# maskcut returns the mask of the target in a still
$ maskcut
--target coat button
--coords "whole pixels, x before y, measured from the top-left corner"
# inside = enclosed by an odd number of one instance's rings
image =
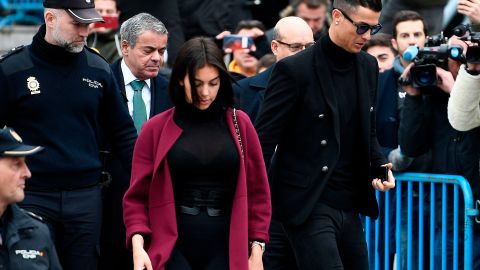
[[[322,168],[322,172],[326,172],[324,173],[328,172],[328,167],[327,166],[323,166]]]
[[[319,114],[318,117],[319,118],[321,119],[324,118],[325,115],[323,114]]]
[[[320,141],[321,146],[327,146],[327,141],[325,140],[321,140],[321,143]]]

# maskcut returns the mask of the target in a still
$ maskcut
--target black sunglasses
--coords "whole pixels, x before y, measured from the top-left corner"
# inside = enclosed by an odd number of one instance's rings
[[[305,43],[307,44],[295,43],[287,43],[279,40],[275,40],[279,43],[288,47],[291,52],[295,52],[303,49],[303,48],[307,49],[306,48],[310,47],[315,44],[315,42]]]
[[[368,30],[372,31],[370,33],[371,35],[375,35],[377,33],[381,30],[382,26],[381,24],[374,25],[372,26],[366,23],[357,23],[352,20],[344,11],[338,8],[334,8],[336,9],[349,21],[357,28],[356,31],[357,34],[362,35],[368,31]]]

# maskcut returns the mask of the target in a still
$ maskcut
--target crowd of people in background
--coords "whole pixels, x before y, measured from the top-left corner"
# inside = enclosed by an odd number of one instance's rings
[[[471,34],[480,29],[480,0],[457,0],[454,25],[442,23],[447,0],[284,0],[280,1],[212,0],[159,1],[147,0],[44,0],[43,22],[29,45],[17,47],[0,57],[0,128],[0,166],[0,265],[8,269],[166,269],[267,270],[370,269],[361,215],[377,218],[380,212],[374,191],[386,192],[395,187],[395,172],[418,172],[460,175],[468,179],[475,199],[480,199],[480,53],[468,57],[480,44],[453,34],[455,25],[467,22]],[[459,49],[461,57],[451,57],[434,67],[435,81],[423,86],[415,79],[416,63],[410,54],[439,46]],[[453,266],[453,228],[448,227],[446,244],[442,242],[442,232],[436,228],[436,260],[440,265],[442,248],[447,247],[447,270]],[[474,224],[474,269],[480,269],[480,224]],[[237,39],[234,46],[227,45],[226,39]],[[10,236],[15,233],[21,236],[14,242]],[[414,220],[422,209],[415,208]]]

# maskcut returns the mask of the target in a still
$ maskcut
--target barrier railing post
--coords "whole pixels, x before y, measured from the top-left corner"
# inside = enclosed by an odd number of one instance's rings
[[[464,214],[463,265],[465,270],[472,270],[473,264],[473,222],[480,212],[475,207],[469,182],[463,176],[415,173],[402,173],[396,175],[397,182],[395,190],[386,193],[381,205],[386,208],[380,216],[384,221],[385,246],[383,250],[384,254],[384,269],[390,269],[389,254],[389,243],[391,229],[389,224],[395,222],[395,235],[396,269],[412,269],[414,256],[418,256],[418,269],[424,269],[423,257],[425,252],[424,237],[425,218],[424,214],[425,204],[425,183],[430,183],[430,202],[429,237],[430,235],[429,269],[436,269],[435,255],[441,256],[441,269],[447,269],[447,256],[453,256],[453,265],[448,266],[459,270],[459,262],[461,258],[459,250],[459,236],[461,232],[459,222],[460,207],[459,203],[460,195],[460,188],[463,195]],[[412,212],[414,208],[413,189],[413,183],[418,183],[418,247],[418,252],[413,253],[413,217]],[[407,233],[406,254],[402,254],[402,222],[402,195],[402,186],[403,182],[407,182],[407,213],[406,217]],[[378,219],[375,223],[375,246],[373,250],[375,269],[380,269],[379,260],[381,256],[379,248],[380,227]],[[436,183],[440,187],[441,203],[441,223],[436,228]],[[395,210],[395,221],[390,220],[391,215],[390,198],[394,195],[390,192],[395,192],[396,201]],[[453,211],[453,217],[447,216],[448,210],[447,203],[452,199]],[[371,228],[366,230],[368,247],[373,244],[371,240]],[[439,236],[438,240],[441,247],[440,254],[436,254],[436,236]],[[446,227],[453,221],[453,231]],[[370,220],[366,221],[366,227],[371,225]],[[453,192],[453,197],[448,198]],[[450,246],[453,239],[453,247]],[[402,258],[406,255],[406,261]]]

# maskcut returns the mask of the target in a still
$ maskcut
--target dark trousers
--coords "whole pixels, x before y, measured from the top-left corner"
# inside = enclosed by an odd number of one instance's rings
[[[229,229],[230,215],[218,216],[208,216],[206,212],[202,211],[196,215],[181,213],[177,211],[177,218],[178,238],[173,252],[166,265],[166,270],[225,270],[229,269]]]
[[[289,242],[281,222],[272,219],[270,224],[269,235],[270,240],[266,248],[265,253],[263,257],[264,269],[267,270],[297,270],[295,258],[292,248]]]
[[[50,230],[51,234],[56,246],[60,261],[64,270],[96,270],[99,252],[99,239],[101,224],[102,208],[100,187],[94,187],[70,191],[26,191],[25,200],[21,203],[21,207],[38,215],[43,217]]]
[[[358,212],[352,211],[345,211],[336,209],[322,203],[317,203],[309,217],[304,224],[297,226],[284,226],[288,238],[291,242],[297,263],[298,269],[307,270],[353,269],[364,270],[368,270],[368,253],[362,225]]]

